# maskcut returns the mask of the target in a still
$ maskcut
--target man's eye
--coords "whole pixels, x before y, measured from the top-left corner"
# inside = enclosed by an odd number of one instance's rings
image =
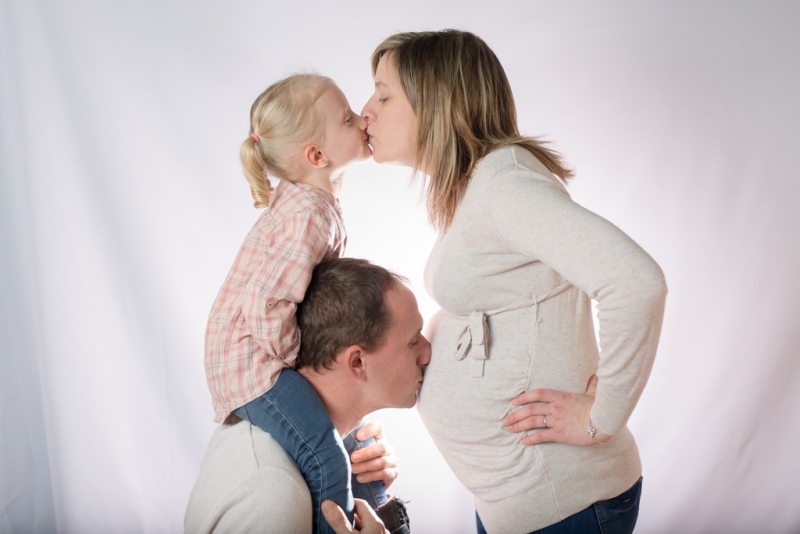
[[[346,119],[345,118],[345,123],[350,123],[352,121],[353,117],[352,115],[348,115]]]
[[[415,338],[415,339],[411,341],[409,345],[412,346],[414,346],[418,344],[419,340],[419,338]]]

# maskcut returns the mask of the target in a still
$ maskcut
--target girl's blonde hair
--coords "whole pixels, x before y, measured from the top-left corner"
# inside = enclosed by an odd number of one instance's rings
[[[554,174],[565,181],[573,176],[572,171],[566,168],[560,154],[546,147],[546,143],[537,138],[521,136],[518,129],[515,105],[509,82],[499,60],[483,40],[471,33],[457,30],[399,33],[389,37],[376,48],[372,56],[372,70],[374,75],[381,57],[390,54],[402,87],[416,115],[418,128],[414,167],[418,170],[423,168],[430,173],[427,195],[428,217],[435,227],[446,230],[450,224],[477,162],[494,149],[510,145],[519,145],[532,153]]]
[[[327,89],[336,86],[330,78],[314,74],[294,74],[271,85],[253,103],[250,114],[250,132],[240,148],[240,157],[245,175],[250,185],[255,207],[260,208],[268,206],[272,189],[267,175],[296,182],[301,176],[303,150],[308,144],[321,143],[324,131],[323,124],[324,118],[314,104]]]

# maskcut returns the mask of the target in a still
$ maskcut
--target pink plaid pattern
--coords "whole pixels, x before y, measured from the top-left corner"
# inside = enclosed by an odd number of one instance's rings
[[[293,367],[301,340],[295,317],[296,304],[302,301],[314,268],[323,258],[342,255],[347,239],[338,199],[315,187],[282,180],[274,192],[268,209],[264,211],[246,237],[210,312],[205,341],[205,367],[215,413],[215,422],[221,422],[230,412],[262,395],[273,386],[282,367]]]

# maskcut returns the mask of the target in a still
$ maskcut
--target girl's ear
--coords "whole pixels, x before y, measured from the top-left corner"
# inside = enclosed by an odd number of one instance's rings
[[[317,147],[313,145],[308,145],[304,151],[304,155],[306,160],[312,167],[317,168],[322,168],[327,167],[328,163],[328,159],[322,151]]]

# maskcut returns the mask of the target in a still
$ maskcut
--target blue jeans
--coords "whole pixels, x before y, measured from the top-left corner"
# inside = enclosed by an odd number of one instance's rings
[[[351,474],[351,484],[353,497],[367,501],[374,510],[384,504],[388,499],[384,483],[380,481],[365,483],[358,482],[355,474]],[[360,442],[356,439],[355,434],[365,425],[362,424],[346,436],[343,440],[344,446],[349,456],[355,451],[367,447],[375,443],[377,441],[372,437]]]
[[[532,534],[631,534],[637,522],[642,483],[641,477],[631,488],[614,498],[597,502],[585,510],[572,515],[557,523],[531,533]],[[477,534],[487,534],[480,519],[476,512]]]
[[[330,499],[337,503],[352,521],[354,505],[353,496],[365,499],[375,508],[386,500],[386,492],[382,482],[362,484],[351,478],[349,456],[351,452],[370,443],[358,443],[354,436],[355,430],[342,441],[316,392],[302,375],[291,369],[283,369],[274,386],[262,396],[237,409],[233,413],[269,433],[287,452],[296,462],[308,486],[312,500],[313,534],[334,534],[327,523],[322,519],[320,506],[323,501]]]

